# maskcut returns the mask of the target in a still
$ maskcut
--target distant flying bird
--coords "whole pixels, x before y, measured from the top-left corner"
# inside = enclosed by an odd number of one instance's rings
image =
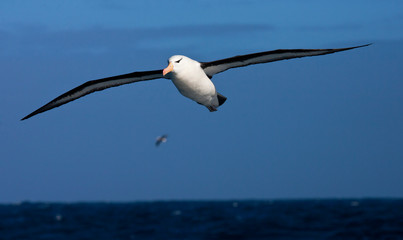
[[[282,49],[236,56],[224,59],[208,62],[199,62],[182,55],[175,55],[169,58],[168,65],[165,69],[149,71],[135,72],[106,78],[89,81],[61,95],[35,111],[20,120],[25,120],[35,115],[55,108],[91,93],[109,88],[131,83],[162,78],[170,79],[182,95],[208,108],[210,112],[217,111],[217,108],[223,104],[227,98],[216,91],[215,87],[211,80],[214,75],[232,68],[242,67],[254,64],[265,63],[295,58],[322,55],[368,46],[369,44],[346,48],[326,49]]]
[[[164,134],[166,135],[158,136],[156,139],[156,141],[155,144],[157,148],[161,143],[163,143],[167,142],[167,139],[168,135]]]

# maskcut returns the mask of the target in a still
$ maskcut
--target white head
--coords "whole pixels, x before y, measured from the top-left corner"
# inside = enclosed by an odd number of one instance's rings
[[[175,74],[179,74],[188,70],[194,66],[200,66],[200,64],[196,61],[185,56],[181,55],[174,55],[168,59],[168,67],[167,67],[163,70],[163,74],[166,78],[170,78],[172,73]]]

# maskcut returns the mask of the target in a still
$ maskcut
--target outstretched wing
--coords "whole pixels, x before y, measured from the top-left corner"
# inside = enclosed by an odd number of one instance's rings
[[[262,52],[244,55],[236,56],[224,59],[214,61],[210,62],[202,62],[201,66],[206,74],[210,78],[214,75],[232,68],[242,67],[254,64],[266,63],[271,62],[282,60],[312,56],[322,55],[329,54],[337,52],[344,51],[367,46],[371,44],[364,45],[346,48],[328,49],[282,49],[271,51]]]
[[[20,120],[24,120],[29,118],[35,115],[52,109],[60,106],[74,100],[94,92],[103,90],[109,88],[131,83],[142,81],[150,80],[159,78],[163,78],[162,70],[155,70],[153,71],[135,72],[106,78],[95,80],[89,81],[61,95],[35,111]]]

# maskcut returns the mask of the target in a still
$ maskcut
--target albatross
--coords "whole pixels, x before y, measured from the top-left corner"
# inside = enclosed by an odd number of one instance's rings
[[[165,134],[161,136],[158,136],[156,139],[155,146],[157,147],[162,143],[163,143],[167,142],[168,136],[169,135]]]
[[[126,84],[163,78],[170,79],[175,86],[182,95],[206,107],[211,112],[217,111],[217,108],[223,104],[227,98],[217,91],[211,79],[214,75],[225,71],[229,69],[251,65],[304,57],[324,55],[364,47],[370,44],[351,47],[328,49],[281,49],[236,56],[228,58],[207,62],[199,62],[183,55],[175,55],[169,58],[168,62],[168,66],[164,69],[148,71],[141,71],[94,80],[88,81],[81,85],[59,96],[20,120],[24,120],[38,114],[60,106],[94,92]]]

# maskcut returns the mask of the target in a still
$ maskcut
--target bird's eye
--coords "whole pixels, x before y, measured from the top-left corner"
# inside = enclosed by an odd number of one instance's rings
[[[182,59],[182,58],[176,61],[174,62],[179,63]]]

